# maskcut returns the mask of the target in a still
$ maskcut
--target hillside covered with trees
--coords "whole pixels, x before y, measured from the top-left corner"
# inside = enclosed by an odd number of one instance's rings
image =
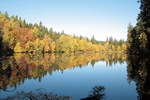
[[[49,52],[47,53],[58,52],[64,52],[68,53],[73,52],[90,52],[109,51],[125,51],[126,49],[126,42],[122,40],[118,41],[114,39],[110,38],[106,40],[108,41],[97,41],[94,37],[94,36],[90,39],[85,37],[79,36],[67,35],[69,34],[64,33],[64,31],[60,32],[55,32],[52,27],[49,29],[44,26],[41,21],[39,24],[35,23],[35,24],[28,23],[24,20],[17,16],[9,16],[7,12],[5,13],[0,13],[0,53],[3,54],[10,54],[15,52],[24,53],[42,53]]]

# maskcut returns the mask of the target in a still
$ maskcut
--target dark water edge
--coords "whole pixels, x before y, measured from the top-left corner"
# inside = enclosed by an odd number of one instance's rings
[[[143,56],[139,55],[140,56],[134,55],[128,55],[127,59],[128,69],[128,76],[130,79],[135,81],[136,83],[136,88],[138,95],[138,100],[149,100],[150,98],[150,58],[147,54],[146,56],[141,55]]]
[[[141,84],[141,77],[143,79],[149,76],[142,76],[138,79],[139,73],[134,65],[138,65],[138,63],[135,64],[136,59],[130,58],[124,53],[101,53],[67,54],[47,54],[41,55],[23,54],[17,53],[0,61],[0,100],[6,99],[11,100],[15,97],[19,98],[25,98],[24,96],[28,96],[26,98],[31,98],[34,100],[39,94],[43,100],[49,100],[43,98],[57,98],[59,100],[80,100],[78,99],[85,100],[121,100],[144,100],[145,95],[149,96],[148,92],[149,90],[147,87],[149,87],[148,83],[146,84]],[[147,73],[144,69],[140,68],[140,71]],[[146,86],[146,90],[141,89],[142,85],[144,87]],[[137,62],[146,62],[140,60]],[[139,64],[143,67],[144,65]],[[146,82],[149,80],[148,78]],[[145,74],[148,75],[150,74]],[[19,93],[19,97],[18,96]]]

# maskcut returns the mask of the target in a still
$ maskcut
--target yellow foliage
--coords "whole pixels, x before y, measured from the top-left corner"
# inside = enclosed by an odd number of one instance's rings
[[[26,52],[24,51],[26,50],[21,47],[19,42],[18,42],[15,47],[14,50],[14,52]]]
[[[33,36],[38,37],[40,37],[40,31],[38,27],[33,27],[32,31],[31,29]]]

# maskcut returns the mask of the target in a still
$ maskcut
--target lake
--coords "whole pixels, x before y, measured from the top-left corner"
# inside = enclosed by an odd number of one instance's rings
[[[41,55],[23,54],[15,54],[0,61],[0,100],[6,99],[9,100],[8,97],[12,97],[18,93],[24,92],[25,93],[50,93],[54,95],[61,96],[69,97],[70,98],[65,100],[78,100],[83,99],[88,100],[93,100],[91,99],[87,99],[96,96],[94,95],[98,96],[99,100],[137,100],[139,95],[137,91],[136,81],[130,77],[129,68],[128,66],[129,64],[126,59],[127,58],[125,54],[121,53],[108,54],[104,53],[96,53],[92,54],[91,53],[87,54],[45,54]]]

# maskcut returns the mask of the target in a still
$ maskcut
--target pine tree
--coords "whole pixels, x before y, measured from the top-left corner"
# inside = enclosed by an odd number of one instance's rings
[[[136,26],[131,29],[131,27],[128,28],[128,41],[129,45],[128,52],[129,50],[131,54],[135,53],[135,52],[141,55],[150,54],[150,0],[141,0],[139,1],[141,5],[140,8],[140,14],[138,15],[137,22]]]

